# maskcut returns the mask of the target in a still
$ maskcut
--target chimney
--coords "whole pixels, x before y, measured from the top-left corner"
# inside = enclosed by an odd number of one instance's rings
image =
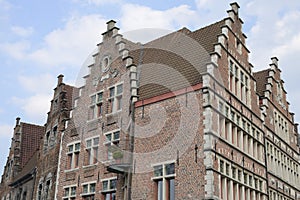
[[[61,85],[63,83],[63,79],[64,75],[60,74],[57,78],[58,78],[58,82],[57,85]]]
[[[113,29],[115,27],[116,21],[112,20],[111,20],[107,22],[107,31],[109,31]]]
[[[240,7],[237,2],[234,2],[230,4],[231,8],[235,13],[236,14],[238,14],[238,11]]]
[[[20,117],[17,117],[16,120],[16,126],[20,125]]]

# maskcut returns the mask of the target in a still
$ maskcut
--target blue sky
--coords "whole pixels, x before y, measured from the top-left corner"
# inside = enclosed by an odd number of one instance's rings
[[[175,30],[184,26],[194,30],[226,17],[230,1],[208,0],[154,0],[150,1],[130,0],[58,0],[46,1],[34,0],[28,1],[6,0],[0,0],[0,72],[2,76],[0,82],[1,95],[0,108],[0,175],[6,161],[16,117],[21,117],[21,121],[43,125],[46,121],[46,113],[48,112],[53,89],[56,84],[56,77],[61,73],[65,75],[65,82],[75,85],[80,70],[86,58],[96,48],[96,44],[101,42],[101,33],[105,31],[107,21],[111,19],[116,20],[121,33],[142,28],[157,28],[171,30]],[[300,89],[297,85],[297,79],[300,74],[300,68],[297,63],[300,52],[300,1],[296,0],[285,1],[275,0],[239,0],[240,15],[244,22],[244,32],[248,36],[247,45],[251,52],[250,60],[256,71],[268,67],[271,57],[275,56],[279,57],[279,62],[288,95],[288,99],[291,104],[291,111],[296,113],[296,121],[300,122],[300,105],[298,105],[300,97]]]

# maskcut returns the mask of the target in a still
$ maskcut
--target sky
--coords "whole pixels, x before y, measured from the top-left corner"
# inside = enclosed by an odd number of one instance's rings
[[[1,76],[0,85],[2,96],[0,103],[0,171],[1,175],[7,158],[16,117],[20,117],[21,121],[35,124],[44,125],[46,121],[46,115],[49,110],[50,103],[59,73],[65,75],[64,82],[75,86],[80,76],[80,71],[84,65],[86,59],[95,49],[97,44],[101,42],[102,34],[106,29],[106,22],[112,19],[116,21],[122,35],[130,31],[145,28],[153,28],[167,30],[175,30],[184,27],[195,30],[227,17],[227,12],[230,8],[229,4],[234,1],[222,0],[153,0],[149,1],[131,0],[33,0],[29,1],[7,0],[0,0],[0,72]],[[290,111],[296,113],[296,122],[300,122],[300,88],[297,84],[300,71],[297,61],[300,54],[300,0],[294,0],[284,1],[280,0],[242,0],[237,1],[241,8],[239,13],[244,23],[243,30],[247,37],[246,45],[251,52],[250,61],[254,66],[254,72],[268,67],[271,62],[270,58],[276,56],[279,60],[279,67],[282,71],[282,77],[285,82],[284,86],[288,94],[288,100],[291,104]]]

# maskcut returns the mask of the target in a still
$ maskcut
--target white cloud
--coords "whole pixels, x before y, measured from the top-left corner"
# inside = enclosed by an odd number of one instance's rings
[[[155,10],[148,7],[134,4],[125,4],[122,8],[122,12],[121,21],[122,29],[123,31],[134,30],[144,28],[148,28],[173,29],[184,26],[187,26],[192,23],[196,16],[196,12],[186,5],[183,5],[166,10],[165,11]]]
[[[0,42],[0,50],[4,53],[8,54],[13,58],[19,60],[26,59],[26,53],[30,48],[30,43],[28,41],[24,40],[22,41],[20,41],[12,43],[5,43],[1,44]]]
[[[96,46],[96,45],[102,38],[100,37],[101,33],[105,30],[106,22],[100,15],[86,15],[88,16],[77,17],[73,17],[68,20],[64,28],[55,30],[50,33],[46,36],[44,40],[44,44],[43,48],[34,51],[28,55],[31,60],[48,66],[59,66],[63,67],[65,65],[73,66],[77,66],[81,64],[89,54]]]
[[[42,94],[36,94],[32,96],[26,98],[14,97],[13,96],[12,101],[20,107],[24,114],[24,118],[25,118],[29,121],[31,121],[38,124],[42,124],[46,122],[46,119],[47,113],[50,109],[50,103],[52,95],[46,94],[40,93]]]
[[[25,27],[27,28],[23,27],[17,26],[12,26],[11,29],[12,32],[17,35],[23,37],[27,37],[31,35],[34,31],[32,27]]]
[[[54,30],[45,36],[40,49],[33,50],[29,41],[25,40],[12,43],[8,43],[0,44],[0,50],[16,59],[30,61],[37,64],[42,67],[58,67],[63,68],[68,66],[77,67],[81,65],[87,57],[101,40],[101,33],[105,31],[106,25],[106,20],[99,15],[85,15],[87,16],[73,17],[68,20],[63,28]],[[18,30],[20,34],[22,31]]]
[[[4,124],[0,124],[0,138],[8,138],[13,136],[13,127],[9,125]]]
[[[35,93],[42,93],[49,92],[51,93],[53,88],[55,87],[55,77],[50,74],[41,74],[38,76],[34,76],[36,77],[30,76],[32,77],[22,75],[18,77],[19,84],[26,90]],[[39,84],[42,83],[44,84]]]
[[[97,5],[97,6],[105,4],[110,4],[119,3],[122,1],[120,0],[74,0],[74,2],[78,2],[88,4]]]

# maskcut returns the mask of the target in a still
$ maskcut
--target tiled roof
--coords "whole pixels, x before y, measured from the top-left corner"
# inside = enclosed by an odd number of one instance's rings
[[[44,132],[44,126],[40,126],[26,123],[21,122],[23,123],[20,124],[22,128],[21,137],[21,151],[20,149],[21,154],[21,158],[20,167],[23,168],[26,164],[28,162],[38,149],[41,141],[41,137]]]
[[[218,35],[221,34],[221,26],[224,25],[224,20],[192,32],[186,28],[184,28],[152,41],[142,46],[138,49],[130,52],[130,56],[132,56],[135,64],[138,66],[139,80],[139,100],[147,99],[156,96],[169,92],[178,90],[201,83],[202,79],[201,74],[206,72],[206,65],[210,60],[210,53],[214,51],[214,44],[217,43]]]
[[[216,44],[218,40],[218,34],[219,36],[222,32],[221,31],[221,26],[225,25],[225,21],[223,18],[223,20],[202,28],[193,32],[189,34],[189,36],[198,41],[205,49],[208,53],[210,53],[214,51],[214,44]]]
[[[266,89],[267,78],[269,75],[269,73],[270,69],[265,69],[267,70],[261,70],[263,71],[256,72],[253,74],[256,81],[256,90],[259,96],[264,96],[264,92]]]

